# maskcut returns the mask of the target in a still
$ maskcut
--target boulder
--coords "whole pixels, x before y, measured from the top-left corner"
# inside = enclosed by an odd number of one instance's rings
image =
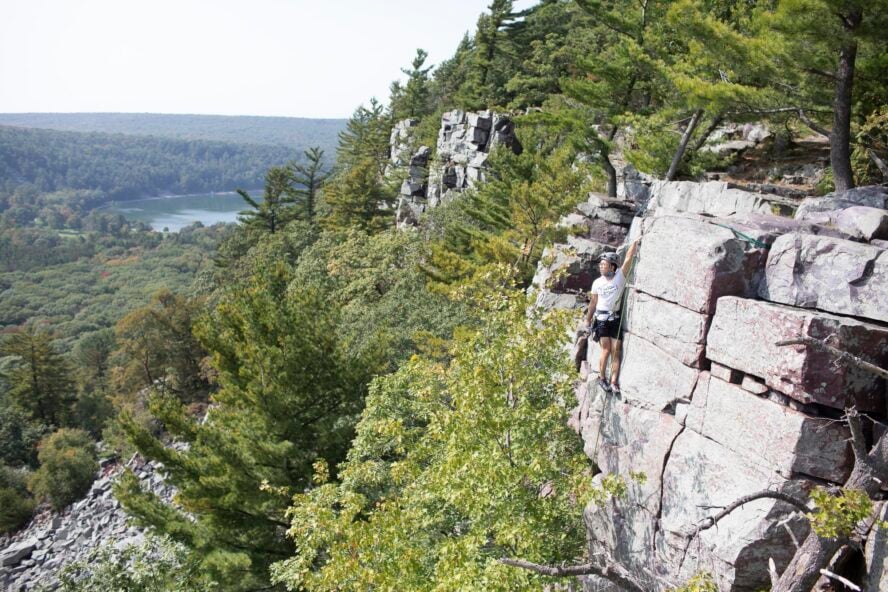
[[[635,275],[635,288],[657,298],[675,303],[696,312],[711,314],[719,297],[727,295],[755,295],[760,279],[760,268],[765,257],[764,250],[755,248],[728,228],[717,225],[720,221],[691,216],[660,216],[648,223],[639,251]]]
[[[5,548],[0,555],[0,567],[6,567],[16,565],[30,556],[33,551],[38,547],[39,541],[35,538],[31,538],[15,543]]]
[[[740,213],[771,213],[771,206],[766,195],[753,193],[730,187],[727,182],[711,181],[702,183],[687,181],[654,181],[651,186],[651,200],[648,206],[648,212],[653,211],[654,216],[679,212],[706,214],[717,216],[728,216]]]
[[[791,233],[778,238],[772,246],[768,256],[764,280],[761,284],[760,295],[766,300],[806,308],[815,308],[839,314],[863,317],[882,322],[888,322],[888,259],[883,248],[840,239]]]
[[[697,368],[701,365],[705,348],[705,339],[709,320],[709,316],[635,290],[630,290],[627,299],[627,314],[625,318],[627,329],[649,342],[657,344],[685,365]]]
[[[833,421],[813,417],[749,393],[740,387],[704,373],[698,382],[685,421],[687,427],[725,447],[744,458],[765,473],[771,471],[784,477],[800,474],[843,484],[850,473],[853,462],[849,441],[850,433],[846,427]]]
[[[866,241],[888,239],[888,210],[863,206],[854,206],[838,211],[835,215],[835,223],[841,230],[857,236]]]
[[[804,219],[816,212],[823,212],[842,209],[855,206],[866,206],[881,209],[888,209],[888,189],[881,186],[864,186],[841,192],[834,192],[818,198],[806,198],[798,207],[794,216],[798,219]]]
[[[821,340],[829,337],[831,345],[883,367],[888,365],[888,329],[869,323],[825,313],[735,297],[720,298],[707,338],[706,357],[713,361],[758,377],[769,387],[803,403],[816,403],[839,409],[854,405],[863,410],[882,413],[886,410],[884,382],[877,377],[860,369],[837,364],[831,354],[802,345],[776,346],[776,342],[804,337]]]
[[[573,292],[587,293],[591,288],[592,282],[599,276],[597,262],[602,253],[609,249],[606,246],[586,239],[571,237],[573,240],[567,244],[559,244],[545,249],[539,262],[532,283],[536,287],[558,293]]]
[[[659,347],[635,334],[625,334],[623,342],[623,355],[620,379],[623,401],[641,408],[662,412],[673,413],[678,401],[690,399],[699,374],[698,370],[689,367]],[[598,360],[595,356],[596,348],[589,347],[589,360],[590,368],[598,368]]]

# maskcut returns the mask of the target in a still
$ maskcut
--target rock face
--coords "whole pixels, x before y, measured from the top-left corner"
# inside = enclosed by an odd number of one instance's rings
[[[59,514],[47,513],[38,516],[24,529],[11,537],[0,537],[0,590],[11,592],[31,590],[43,585],[48,590],[54,590],[58,585],[55,575],[65,564],[83,558],[94,548],[111,544],[123,546],[141,541],[143,534],[141,530],[127,524],[126,515],[112,495],[113,481],[124,467],[131,469],[140,478],[142,485],[168,502],[172,500],[173,490],[164,484],[160,465],[155,462],[144,462],[140,457],[134,457],[125,465],[106,463],[86,496]]]
[[[748,503],[691,541],[688,532],[737,498],[765,489],[785,492],[805,500],[815,485],[844,483],[853,465],[847,426],[835,419],[851,404],[883,422],[888,411],[885,381],[842,365],[816,349],[801,345],[777,346],[776,342],[810,336],[881,366],[888,366],[888,272],[875,221],[885,214],[881,188],[863,188],[816,203],[822,209],[796,219],[774,216],[767,196],[740,191],[720,183],[652,183],[650,188],[650,204],[643,218],[634,220],[627,237],[644,234],[625,303],[621,395],[607,395],[596,385],[599,351],[593,342],[575,349],[581,371],[576,391],[578,405],[570,422],[583,438],[585,452],[601,471],[593,480],[612,474],[645,474],[645,481],[628,480],[626,496],[585,509],[592,557],[606,554],[629,570],[645,590],[664,591],[703,571],[711,573],[722,591],[753,591],[769,587],[768,559],[781,571],[794,554],[793,540],[806,536],[809,524],[787,503],[767,498]],[[542,262],[537,275],[540,307],[561,295],[554,290],[581,289],[594,273],[582,259],[559,255]],[[590,199],[564,222],[591,230],[593,222],[615,220],[629,209]],[[868,541],[867,554],[871,558],[870,589],[884,589],[885,542],[877,537]],[[560,307],[585,307],[585,298],[561,299]],[[614,209],[602,216],[592,210],[605,204]],[[549,252],[559,254],[567,245],[555,245]],[[551,280],[560,273],[575,281]],[[856,220],[838,228],[837,220]]]
[[[838,314],[857,316],[888,323],[888,257],[884,248],[833,238],[794,233],[782,236],[775,241],[768,256],[764,282],[761,286],[761,297],[771,301],[806,308],[815,308]]]
[[[514,125],[508,117],[487,111],[473,112],[454,110],[443,114],[437,143],[435,160],[430,169],[428,197],[429,204],[433,207],[439,203],[448,199],[453,192],[459,192],[473,186],[476,181],[484,180],[485,165],[491,150],[500,145],[507,147],[516,153],[520,153],[522,149],[514,132]]]
[[[519,154],[522,148],[514,132],[514,125],[508,117],[487,111],[473,112],[454,110],[443,114],[434,157],[431,148],[423,146],[413,149],[412,134],[418,122],[412,119],[403,120],[393,127],[390,140],[391,162],[387,170],[387,176],[404,175],[396,210],[396,223],[399,228],[415,226],[420,216],[427,208],[436,206],[485,178],[486,164],[491,150],[498,146],[504,146]]]

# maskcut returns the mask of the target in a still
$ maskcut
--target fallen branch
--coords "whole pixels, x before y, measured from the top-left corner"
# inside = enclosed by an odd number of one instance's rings
[[[499,560],[501,564],[520,568],[551,577],[574,577],[586,575],[595,575],[610,581],[623,589],[630,590],[634,592],[646,592],[644,588],[634,580],[629,572],[620,566],[614,565],[599,566],[593,563],[565,566],[551,566],[538,564],[519,559],[503,558]]]
[[[802,337],[795,339],[775,342],[775,346],[802,345],[807,345],[819,350],[833,354],[838,361],[872,373],[880,377],[888,379],[888,370],[875,365],[847,352],[834,348],[819,340],[808,337]]]

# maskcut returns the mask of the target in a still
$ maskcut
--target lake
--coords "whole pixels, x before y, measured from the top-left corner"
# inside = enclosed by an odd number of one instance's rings
[[[161,197],[119,202],[108,206],[102,210],[121,214],[128,220],[147,223],[155,230],[176,232],[189,225],[199,221],[206,226],[222,222],[228,223],[237,221],[237,213],[249,207],[237,193],[226,193],[204,194]],[[248,192],[254,199],[261,200],[262,189]]]

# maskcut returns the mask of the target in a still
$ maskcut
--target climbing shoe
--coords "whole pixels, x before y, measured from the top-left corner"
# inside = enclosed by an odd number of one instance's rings
[[[618,384],[614,383],[613,382],[610,386],[610,390],[613,394],[617,395],[621,395],[621,390]]]
[[[598,384],[603,391],[607,393],[611,393],[611,386],[605,379],[601,378],[598,380]]]

